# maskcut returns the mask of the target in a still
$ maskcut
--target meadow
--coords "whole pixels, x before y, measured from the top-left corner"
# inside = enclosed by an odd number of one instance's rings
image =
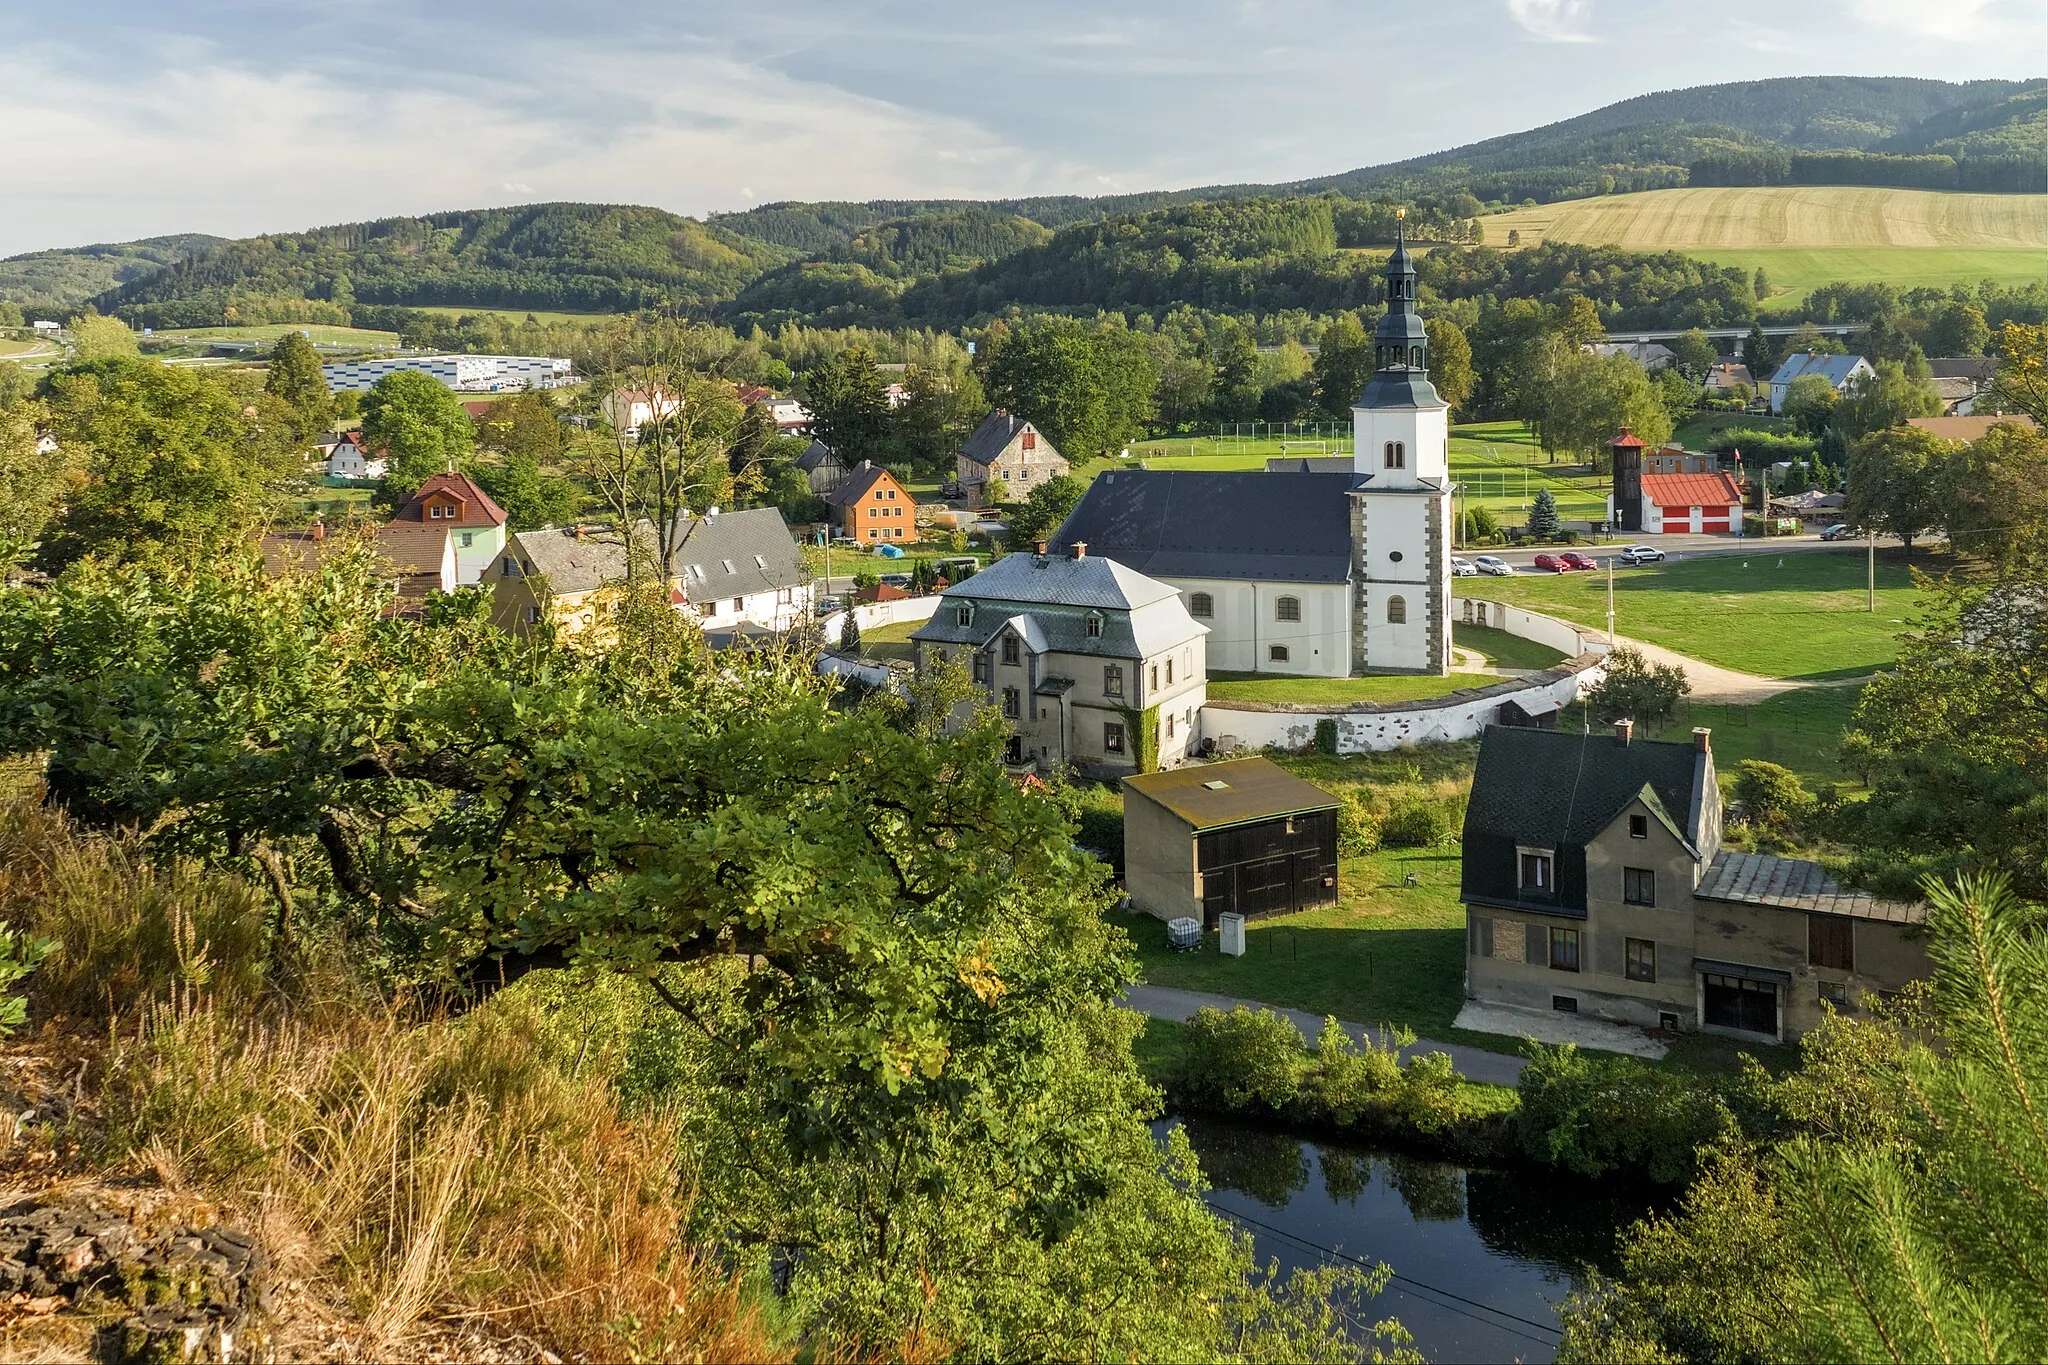
[[[1213,702],[1246,701],[1311,705],[1339,705],[1357,702],[1390,703],[1423,700],[1444,696],[1461,689],[1486,687],[1502,681],[1496,676],[1456,672],[1442,677],[1401,675],[1357,677],[1296,677],[1211,670],[1208,676],[1207,698]]]
[[[278,323],[211,327],[166,329],[154,332],[151,339],[158,341],[186,338],[200,340],[274,341],[291,332],[304,332],[314,344],[355,345],[376,348],[396,348],[399,344],[398,333],[333,325]]]
[[[455,319],[467,316],[485,316],[503,319],[515,323],[523,322],[530,318],[541,324],[582,324],[600,321],[625,315],[612,312],[587,312],[489,308],[473,306],[452,306],[420,305],[413,308],[418,311]]]
[[[1663,564],[1615,571],[1616,631],[1727,668],[1767,677],[1816,680],[1862,677],[1895,659],[1898,633],[1916,618],[1919,593],[1901,552],[1889,549],[1877,557],[1876,612],[1866,611],[1866,559],[1859,550],[1777,553],[1760,540],[1752,554],[1670,560]],[[1605,627],[1607,580],[1605,573],[1537,574],[1522,572],[1513,577],[1463,581],[1462,590],[1472,596],[1513,604],[1589,626]],[[1938,572],[1940,566],[1923,551],[1913,567]]]

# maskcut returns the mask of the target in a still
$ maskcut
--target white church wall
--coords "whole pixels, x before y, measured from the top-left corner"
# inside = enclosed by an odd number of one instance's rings
[[[1343,677],[1349,674],[1350,603],[1346,585],[1269,583],[1251,583],[1241,580],[1158,577],[1181,592],[1185,604],[1197,593],[1207,593],[1213,601],[1212,616],[1196,619],[1211,630],[1205,642],[1209,670],[1228,672],[1255,672],[1305,676]],[[1278,598],[1293,595],[1300,604],[1300,621],[1289,622],[1278,620]],[[1277,644],[1288,650],[1286,661],[1271,660],[1270,649]]]
[[[1605,656],[1587,652],[1530,679],[1453,693],[1446,697],[1403,704],[1317,707],[1209,701],[1202,711],[1202,734],[1224,752],[1239,748],[1305,749],[1315,742],[1316,724],[1325,718],[1337,721],[1339,753],[1382,752],[1412,744],[1470,739],[1494,722],[1502,705],[1512,700],[1531,712],[1569,705],[1604,676]]]

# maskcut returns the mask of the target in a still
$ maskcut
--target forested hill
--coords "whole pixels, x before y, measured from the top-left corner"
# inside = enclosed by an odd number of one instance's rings
[[[763,271],[789,260],[796,253],[653,207],[555,203],[381,220],[224,242],[98,297],[96,306],[150,326],[192,326],[276,319],[293,302],[325,304],[341,315],[357,304],[444,305],[553,310],[626,310],[662,306],[703,311],[729,299]]]
[[[163,267],[226,241],[206,234],[179,234],[119,243],[107,243],[26,253],[0,260],[0,301],[17,303],[33,310],[68,313],[88,299],[119,285],[157,272]]]

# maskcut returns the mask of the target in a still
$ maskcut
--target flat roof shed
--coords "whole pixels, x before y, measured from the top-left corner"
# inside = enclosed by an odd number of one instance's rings
[[[1126,886],[1135,905],[1163,919],[1194,916],[1212,929],[1222,913],[1284,913],[1334,902],[1337,894],[1336,817],[1338,798],[1261,756],[1124,778]]]

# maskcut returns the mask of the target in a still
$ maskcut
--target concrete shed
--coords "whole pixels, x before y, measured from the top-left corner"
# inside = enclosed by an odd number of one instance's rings
[[[1135,906],[1162,919],[1194,917],[1213,930],[1224,912],[1253,916],[1290,912],[1333,903],[1338,896],[1337,798],[1261,756],[1127,777],[1123,782],[1126,886]]]

